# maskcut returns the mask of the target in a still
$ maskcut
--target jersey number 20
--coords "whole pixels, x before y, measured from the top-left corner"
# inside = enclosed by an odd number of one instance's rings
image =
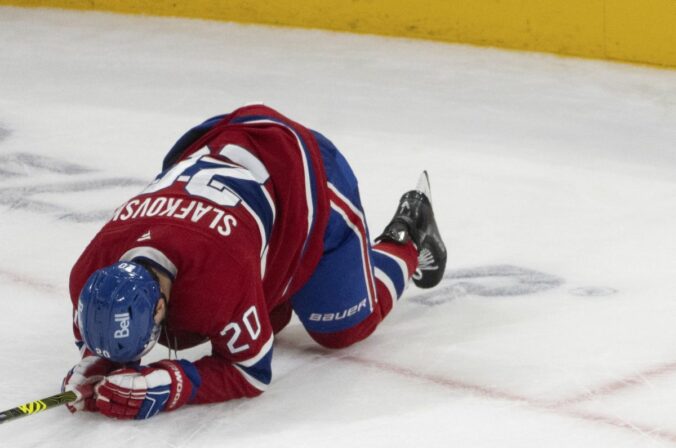
[[[244,343],[244,344],[237,345],[239,339],[242,334],[242,326],[236,322],[231,322],[220,332],[221,336],[226,336],[230,333],[227,345],[230,352],[233,354],[246,350],[250,347],[249,344]],[[261,327],[255,306],[252,306],[244,312],[242,319],[242,323],[252,341],[257,340],[261,333]]]

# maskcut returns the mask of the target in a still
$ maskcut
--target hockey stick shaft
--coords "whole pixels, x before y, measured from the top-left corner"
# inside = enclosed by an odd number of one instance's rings
[[[38,400],[27,403],[5,411],[0,412],[0,424],[21,417],[34,414],[51,408],[72,402],[77,401],[77,395],[71,391],[62,393]]]

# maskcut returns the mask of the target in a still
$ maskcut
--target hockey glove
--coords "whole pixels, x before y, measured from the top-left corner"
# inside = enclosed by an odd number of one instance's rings
[[[121,419],[147,419],[162,411],[172,411],[186,404],[195,394],[201,382],[198,371],[192,362],[184,360],[177,361],[165,360],[136,370],[129,368],[120,369],[113,372],[95,387],[96,407],[101,413],[109,417]]]
[[[85,355],[68,373],[64,379],[62,385],[62,392],[69,391],[75,392],[79,399],[66,405],[70,412],[84,411],[97,412],[94,395],[94,386],[112,371],[120,367],[120,366],[104,358],[93,355]]]

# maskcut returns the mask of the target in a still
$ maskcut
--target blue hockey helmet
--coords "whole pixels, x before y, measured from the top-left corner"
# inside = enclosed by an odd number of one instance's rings
[[[80,293],[78,305],[78,325],[85,344],[94,353],[115,362],[124,363],[138,360],[153,348],[159,337],[161,327],[154,322],[155,309],[161,295],[157,278],[141,265],[133,262],[120,262],[95,271],[88,279]]]

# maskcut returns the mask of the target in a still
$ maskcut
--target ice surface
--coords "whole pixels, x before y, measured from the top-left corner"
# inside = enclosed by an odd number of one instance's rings
[[[0,445],[10,447],[345,447],[651,447],[676,445],[676,268],[673,223],[676,212],[676,72],[635,66],[407,40],[185,20],[57,11],[0,8],[0,355],[2,370],[0,409],[56,393],[63,375],[78,357],[71,340],[67,284],[70,266],[110,212],[155,175],[165,152],[183,131],[206,118],[259,100],[328,135],[346,155],[358,175],[369,224],[375,233],[391,216],[400,194],[414,185],[419,171],[429,169],[438,219],[449,248],[448,276],[436,291],[421,291],[412,286],[389,318],[368,341],[336,353],[316,346],[296,322],[279,336],[273,363],[274,379],[269,391],[258,399],[187,408],[143,422],[115,422],[96,415],[71,416],[62,408],[0,426]],[[191,359],[209,351],[207,346],[179,353]]]

